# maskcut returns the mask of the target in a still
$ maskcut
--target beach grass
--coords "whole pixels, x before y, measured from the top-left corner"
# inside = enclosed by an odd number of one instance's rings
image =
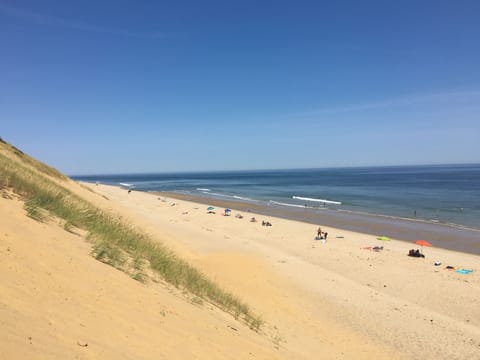
[[[58,179],[67,179],[64,175],[26,155],[5,142],[0,142],[0,147],[13,152],[15,156],[6,156],[0,152],[0,189],[7,189],[15,192],[25,200],[25,207],[28,216],[39,221],[46,221],[50,215],[63,220],[64,229],[71,232],[74,227],[87,231],[87,237],[92,243],[92,254],[96,259],[128,273],[132,278],[141,282],[146,282],[147,276],[144,271],[146,267],[169,283],[192,294],[195,298],[210,302],[245,323],[258,332],[264,321],[250,309],[248,305],[232,294],[222,289],[198,270],[157,241],[153,240],[150,236],[116,216],[102,210],[65,188],[57,181],[53,181],[50,177]]]

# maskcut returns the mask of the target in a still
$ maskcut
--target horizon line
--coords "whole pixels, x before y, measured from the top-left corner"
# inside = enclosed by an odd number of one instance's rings
[[[468,162],[464,163],[441,163],[419,164],[407,164],[385,165],[363,165],[341,166],[315,167],[287,168],[275,168],[253,169],[223,170],[185,170],[175,171],[131,172],[132,173],[124,172],[88,174],[71,174],[66,176],[73,178],[77,177],[112,176],[133,175],[157,175],[180,174],[195,174],[218,173],[252,172],[273,171],[318,170],[341,169],[372,168],[381,168],[404,167],[418,167],[463,166],[480,166],[480,162]]]

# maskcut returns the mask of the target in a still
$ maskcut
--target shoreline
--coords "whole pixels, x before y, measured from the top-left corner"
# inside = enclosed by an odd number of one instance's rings
[[[225,208],[231,208],[248,213],[249,211],[263,215],[298,221],[315,225],[323,225],[343,230],[351,231],[378,236],[385,236],[412,243],[418,239],[426,239],[436,247],[477,255],[480,255],[480,230],[441,223],[433,223],[425,220],[402,218],[379,214],[361,213],[346,210],[316,209],[287,208],[279,206],[220,199],[180,193],[152,191],[147,193],[188,201]]]

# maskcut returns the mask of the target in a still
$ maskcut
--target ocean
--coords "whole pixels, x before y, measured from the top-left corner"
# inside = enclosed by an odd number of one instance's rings
[[[329,210],[338,213],[365,214],[443,224],[455,227],[480,229],[480,164],[464,165],[397,166],[382,167],[311,169],[186,173],[128,174],[73,176],[75,180],[130,187],[140,191],[157,192],[172,192],[199,197],[281,208],[292,208],[321,213]]]

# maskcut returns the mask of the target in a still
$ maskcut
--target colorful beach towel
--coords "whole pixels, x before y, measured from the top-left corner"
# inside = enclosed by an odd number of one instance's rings
[[[475,270],[469,269],[460,269],[456,270],[457,273],[464,274],[469,274],[473,272]]]

